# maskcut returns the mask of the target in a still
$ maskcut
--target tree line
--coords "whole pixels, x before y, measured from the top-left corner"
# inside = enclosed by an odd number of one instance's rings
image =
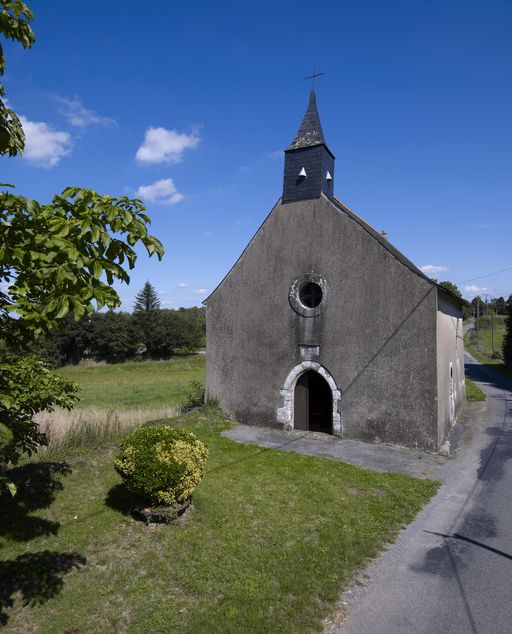
[[[488,314],[492,311],[495,315],[506,315],[512,305],[512,295],[510,295],[506,301],[504,297],[492,298],[488,301],[477,295],[470,303],[472,312],[472,316],[476,317],[479,316],[484,316]]]
[[[49,337],[42,347],[42,356],[54,366],[79,363],[83,359],[90,359],[112,363],[116,363],[135,358],[148,359],[164,359],[181,352],[193,352],[205,345],[205,309],[200,307],[172,309],[162,309],[158,294],[148,280],[136,297],[133,313],[108,311],[94,313],[77,321],[72,315],[67,316],[59,327],[51,331]]]
[[[484,299],[478,295],[469,302],[464,299],[463,310],[463,318],[467,319],[472,317],[476,318],[488,315],[491,311],[496,315],[506,315],[509,311],[512,304],[512,295],[509,296],[507,300],[503,297]],[[445,288],[458,297],[462,299],[462,294],[459,288],[453,283],[449,281],[445,281],[439,282],[433,277],[432,280]]]

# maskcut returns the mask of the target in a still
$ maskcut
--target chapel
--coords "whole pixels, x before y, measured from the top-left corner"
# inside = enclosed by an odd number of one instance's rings
[[[439,449],[445,441],[465,402],[463,333],[461,300],[426,276],[381,233],[334,196],[335,158],[325,139],[319,117],[314,90],[296,137],[285,151],[283,189],[281,197],[227,275],[206,300],[206,391],[232,419],[244,424],[314,431],[373,442],[385,442],[434,451]]]

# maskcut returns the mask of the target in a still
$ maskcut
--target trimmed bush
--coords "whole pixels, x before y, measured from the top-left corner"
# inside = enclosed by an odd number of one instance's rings
[[[153,504],[162,505],[171,505],[186,500],[203,477],[204,467],[208,452],[203,443],[192,433],[184,430],[174,429],[166,425],[155,425],[138,428],[124,439],[114,462],[114,467],[130,491]]]

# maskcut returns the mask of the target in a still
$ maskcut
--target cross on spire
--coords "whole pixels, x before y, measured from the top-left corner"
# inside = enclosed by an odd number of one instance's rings
[[[316,77],[320,76],[324,74],[324,72],[316,72],[316,68],[314,66],[313,70],[313,74],[312,75],[305,78],[303,79],[307,80],[311,79],[312,81],[312,89],[314,92],[315,88],[315,83]]]

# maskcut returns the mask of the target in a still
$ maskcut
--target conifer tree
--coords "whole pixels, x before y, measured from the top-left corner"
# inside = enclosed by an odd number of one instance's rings
[[[141,291],[136,296],[134,306],[134,312],[144,312],[152,310],[156,310],[160,308],[160,300],[156,291],[148,280]]]
[[[503,356],[505,365],[512,368],[512,302],[508,302],[508,315],[506,321],[506,332],[505,337],[503,343]]]

